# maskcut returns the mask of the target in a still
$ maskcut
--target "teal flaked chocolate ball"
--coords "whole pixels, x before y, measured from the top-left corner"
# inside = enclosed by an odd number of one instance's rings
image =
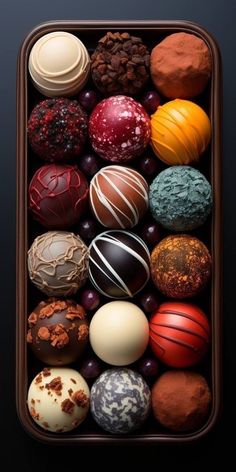
[[[173,166],[164,170],[155,178],[150,187],[149,202],[150,200],[150,209],[153,216],[162,226],[172,231],[189,231],[199,227],[204,223],[211,211],[212,205],[212,191],[211,186],[203,174],[197,170],[189,166]]]

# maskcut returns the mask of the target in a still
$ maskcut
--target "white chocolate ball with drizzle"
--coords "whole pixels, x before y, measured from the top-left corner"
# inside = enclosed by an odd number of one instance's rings
[[[83,43],[74,35],[70,33],[62,31],[55,31],[42,36],[34,45],[30,53],[29,60],[29,72],[35,87],[44,95],[48,97],[65,96],[71,96],[77,94],[84,86],[88,79],[90,71],[90,58],[87,50]]]

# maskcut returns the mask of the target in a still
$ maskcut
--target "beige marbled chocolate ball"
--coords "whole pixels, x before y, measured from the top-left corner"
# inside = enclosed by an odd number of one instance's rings
[[[88,274],[88,262],[89,254],[88,249],[80,237],[71,232],[59,231],[49,231],[37,237],[34,241],[28,252],[28,263],[29,277],[39,290],[50,296],[68,296],[76,293],[78,289],[82,286],[86,279]]]

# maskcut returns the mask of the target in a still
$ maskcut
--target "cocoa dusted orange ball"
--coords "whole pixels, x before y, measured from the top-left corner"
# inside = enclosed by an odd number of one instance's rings
[[[192,297],[196,295],[203,290],[210,278],[211,272],[211,256],[207,248],[203,242],[191,235],[181,234],[182,235],[170,236],[163,239],[153,250],[151,256],[151,273],[153,281],[159,290],[166,296],[171,298],[182,299]]]
[[[197,162],[206,149],[210,141],[211,135],[211,126],[209,118],[203,109],[195,103],[187,100],[176,99],[168,102],[163,105],[158,107],[156,111],[151,117],[151,141],[152,147],[156,155],[164,162],[168,165],[186,165]]]
[[[190,367],[201,361],[205,354],[209,346],[210,330],[208,319],[202,310],[193,304],[181,302],[172,301],[161,304],[156,312],[152,316],[149,323],[150,331],[150,345],[156,357],[166,365],[177,368],[183,368]]]
[[[150,69],[153,82],[159,92],[170,99],[179,98],[192,98],[202,93],[210,79],[212,70],[212,62],[210,50],[205,42],[200,38],[192,34],[182,32],[178,32],[168,36],[153,48],[151,54]]]

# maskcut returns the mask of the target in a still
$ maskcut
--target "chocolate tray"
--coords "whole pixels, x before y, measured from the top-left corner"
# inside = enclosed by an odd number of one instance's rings
[[[16,399],[18,415],[25,430],[34,438],[45,443],[59,445],[66,445],[88,443],[127,443],[171,443],[190,442],[201,438],[212,429],[220,412],[222,379],[221,370],[221,304],[222,294],[221,261],[222,246],[221,241],[221,104],[221,71],[220,56],[217,44],[210,34],[201,27],[193,23],[185,21],[76,21],[52,21],[38,26],[31,31],[24,41],[19,52],[17,78],[17,244],[17,268],[16,281],[17,293],[16,316]],[[211,327],[211,346],[207,357],[196,370],[204,373],[212,392],[212,403],[211,410],[205,423],[199,430],[186,434],[170,432],[159,426],[152,416],[140,430],[133,434],[123,436],[113,435],[103,432],[90,417],[77,429],[71,433],[57,434],[44,431],[34,423],[28,411],[26,400],[28,387],[35,374],[43,368],[28,351],[26,342],[27,318],[32,310],[43,297],[30,283],[27,270],[27,251],[35,236],[47,230],[33,223],[28,214],[28,184],[36,166],[27,143],[27,119],[34,105],[44,98],[33,88],[28,73],[28,56],[33,45],[42,35],[57,30],[62,30],[71,32],[79,37],[91,53],[100,38],[108,31],[127,31],[141,37],[150,49],[158,42],[169,34],[181,31],[195,34],[206,42],[211,52],[213,66],[212,79],[206,91],[199,99],[211,119],[212,129],[212,137],[211,144],[206,154],[200,162],[198,167],[208,178],[213,188],[214,206],[211,217],[201,230],[196,233],[209,246],[213,261],[212,280],[200,301],[209,316]],[[37,161],[38,167],[44,163]]]

